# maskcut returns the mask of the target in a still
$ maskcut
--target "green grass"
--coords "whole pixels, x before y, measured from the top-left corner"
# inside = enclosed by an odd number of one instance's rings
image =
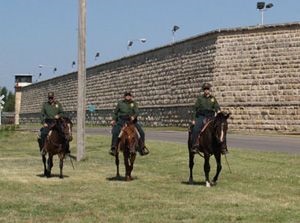
[[[156,222],[196,222],[214,223],[219,222],[283,222],[294,223],[299,222],[300,216],[300,166],[299,155],[245,151],[236,148],[230,150],[228,157],[233,173],[230,174],[225,163],[217,186],[210,188],[204,187],[202,183],[204,179],[202,158],[197,157],[194,172],[195,185],[188,185],[188,167],[187,150],[185,145],[152,141],[148,142],[151,152],[150,156],[142,157],[138,155],[133,172],[134,181],[128,182],[114,180],[115,170],[114,160],[108,153],[110,138],[97,136],[87,137],[86,157],[84,161],[74,163],[75,171],[68,159],[65,163],[64,170],[65,179],[60,180],[58,176],[59,171],[57,159],[54,160],[53,177],[48,179],[40,176],[42,172],[42,164],[37,147],[35,134],[26,132],[5,132],[0,135],[0,222]],[[212,159],[212,176],[215,171],[215,163]],[[120,168],[123,175],[124,166],[122,161]],[[76,154],[73,143],[71,150]]]

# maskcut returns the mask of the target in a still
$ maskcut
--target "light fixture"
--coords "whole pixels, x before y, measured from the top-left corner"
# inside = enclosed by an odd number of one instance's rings
[[[172,29],[172,43],[176,42],[175,41],[175,32],[180,29],[180,27],[176,25],[174,25]]]

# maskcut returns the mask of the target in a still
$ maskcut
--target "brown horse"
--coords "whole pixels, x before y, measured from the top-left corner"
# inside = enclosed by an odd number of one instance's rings
[[[131,171],[132,173],[134,163],[136,156],[136,152],[138,148],[139,144],[139,135],[137,130],[133,122],[130,121],[125,124],[122,129],[119,135],[119,142],[117,152],[115,158],[115,163],[117,167],[117,172],[115,177],[120,178],[119,169],[119,151],[123,152],[125,168],[125,180],[128,181],[132,180]]]
[[[209,121],[199,135],[197,139],[199,146],[199,153],[204,159],[204,170],[205,174],[206,186],[209,187],[216,184],[217,180],[222,168],[221,161],[221,155],[227,152],[226,136],[228,127],[227,119],[229,118],[230,114],[225,112],[219,112],[215,118]],[[189,183],[193,185],[193,177],[194,155],[196,154],[191,151],[192,147],[191,136],[191,129],[189,132],[188,144],[189,156],[189,164],[190,172]],[[211,155],[214,155],[217,165],[217,170],[212,182],[210,182],[209,177],[210,167],[209,160]]]
[[[61,118],[55,120],[55,121],[52,126],[49,127],[50,129],[49,133],[45,141],[44,150],[47,153],[42,155],[43,162],[44,166],[44,175],[48,177],[52,176],[51,175],[51,169],[53,166],[53,157],[54,155],[58,155],[60,161],[59,164],[60,169],[60,173],[59,177],[63,179],[63,162],[69,143],[72,139],[72,123],[70,119],[65,117],[61,117]],[[48,154],[47,165],[46,167],[46,154]]]

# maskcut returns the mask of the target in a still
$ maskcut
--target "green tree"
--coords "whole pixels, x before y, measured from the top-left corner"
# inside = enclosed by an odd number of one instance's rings
[[[13,112],[15,109],[15,94],[10,91],[8,91],[6,87],[0,87],[0,96],[3,95],[4,95],[3,101],[5,102],[4,106],[3,111],[8,112]]]
[[[10,90],[9,93],[8,92],[6,103],[4,107],[4,111],[7,112],[14,112],[15,110],[15,94],[13,94]]]
[[[2,87],[0,91],[0,96],[3,95],[4,95],[3,101],[6,102],[7,100],[7,95],[8,91],[6,87]]]

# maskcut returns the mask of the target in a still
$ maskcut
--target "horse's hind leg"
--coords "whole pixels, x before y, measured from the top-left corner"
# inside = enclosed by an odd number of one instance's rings
[[[216,174],[213,179],[213,182],[211,183],[215,184],[216,184],[216,183],[218,179],[218,177],[222,169],[221,160],[221,153],[218,153],[214,155],[215,157],[215,158],[217,165]]]
[[[210,164],[209,162],[210,156],[205,154],[204,157],[204,167],[205,175],[206,187],[211,187],[210,180],[209,180]]]

